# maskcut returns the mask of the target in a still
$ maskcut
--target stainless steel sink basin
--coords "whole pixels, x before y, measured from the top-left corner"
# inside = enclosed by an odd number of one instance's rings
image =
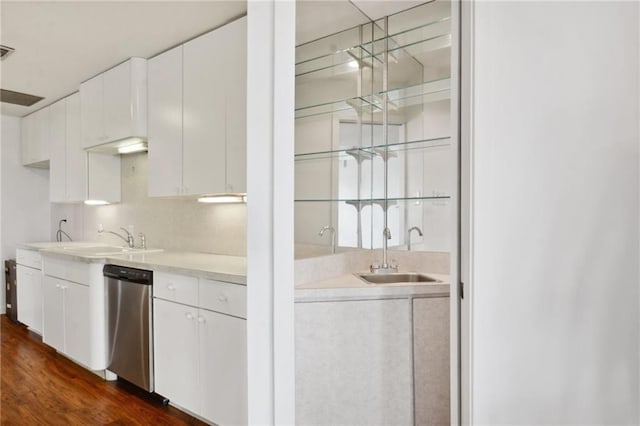
[[[369,284],[383,284],[408,283],[443,282],[441,281],[426,275],[417,273],[390,273],[386,274],[364,273],[355,274],[355,275]]]

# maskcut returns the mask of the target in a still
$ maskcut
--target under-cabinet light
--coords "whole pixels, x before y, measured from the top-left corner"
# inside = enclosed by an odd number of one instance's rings
[[[110,204],[110,203],[104,200],[86,200],[85,199],[84,204],[91,206],[97,206],[106,205]]]
[[[219,195],[208,195],[198,198],[197,201],[203,203],[245,203],[247,197],[243,194],[223,194]]]
[[[118,153],[121,154],[125,154],[145,151],[148,149],[146,143],[142,141],[139,141],[132,144],[118,147]]]

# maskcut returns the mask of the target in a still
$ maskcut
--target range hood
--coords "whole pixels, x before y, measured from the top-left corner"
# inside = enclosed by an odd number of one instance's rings
[[[127,138],[87,148],[86,151],[107,154],[119,155],[120,154],[127,154],[148,151],[148,144],[146,138],[138,137],[130,137]]]

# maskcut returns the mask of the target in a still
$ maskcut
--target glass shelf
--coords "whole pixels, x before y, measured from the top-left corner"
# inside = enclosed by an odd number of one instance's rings
[[[354,28],[313,41],[297,47],[296,52],[295,74],[296,78],[316,73],[318,78],[324,78],[350,71],[358,71],[358,65],[371,66],[373,61],[382,63],[380,56],[387,46],[388,41],[389,54],[392,61],[400,55],[413,55],[419,52],[424,52],[450,46],[451,42],[451,20],[449,16],[436,14],[426,22],[409,20],[399,14],[391,17],[389,34],[385,35],[380,25],[374,25],[375,34],[372,38],[370,27],[360,33]],[[423,10],[426,14],[434,9],[432,5],[426,4],[410,10],[413,16]],[[359,43],[355,40],[362,38],[366,39]],[[398,25],[401,20],[403,25]],[[299,53],[306,50],[306,53]]]
[[[390,90],[386,92],[379,92],[372,95],[350,98],[314,105],[300,107],[295,110],[295,119],[328,114],[333,114],[345,112],[358,116],[366,115],[368,116],[383,112],[384,97],[386,93],[390,111],[396,111],[404,107],[450,99],[450,78],[446,78],[439,79],[409,86]]]
[[[381,59],[374,56],[362,46],[353,46],[353,47],[304,61],[296,64],[295,69],[296,84],[302,83],[318,79],[326,79],[351,74],[353,78],[357,78],[357,74],[360,68],[371,68],[375,65],[374,61],[381,65]]]
[[[325,159],[330,158],[342,158],[353,157],[357,159],[368,160],[372,159],[377,155],[379,158],[381,152],[386,148],[392,151],[416,150],[433,148],[447,146],[451,144],[451,137],[436,138],[414,141],[402,142],[383,145],[376,145],[368,147],[355,147],[317,152],[301,153],[294,155],[296,161]]]
[[[451,46],[451,35],[450,18],[446,17],[414,28],[410,28],[401,32],[377,39],[371,42],[363,44],[362,48],[368,53],[378,58],[383,54],[388,43],[389,56],[391,61],[396,61],[399,55],[414,55]]]
[[[365,204],[385,204],[385,198],[363,198],[361,199],[294,199],[295,202],[324,203],[344,203],[352,205]],[[436,196],[410,197],[395,197],[386,199],[389,204],[403,202],[416,202],[442,200],[448,200],[452,197],[448,195],[438,195]]]

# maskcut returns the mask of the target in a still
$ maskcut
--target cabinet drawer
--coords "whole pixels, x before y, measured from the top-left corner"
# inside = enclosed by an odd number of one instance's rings
[[[154,272],[154,276],[153,293],[154,297],[191,305],[196,306],[198,301],[198,278],[160,272]]]
[[[42,258],[40,253],[36,251],[23,249],[16,249],[16,263],[20,265],[26,266],[37,269],[42,269]]]
[[[202,308],[236,316],[246,318],[246,286],[204,279],[200,279],[199,291],[200,297],[200,301],[199,306]]]
[[[67,260],[51,257],[44,257],[43,262],[43,271],[45,275],[62,279],[86,285],[90,285],[90,265],[86,263]]]

